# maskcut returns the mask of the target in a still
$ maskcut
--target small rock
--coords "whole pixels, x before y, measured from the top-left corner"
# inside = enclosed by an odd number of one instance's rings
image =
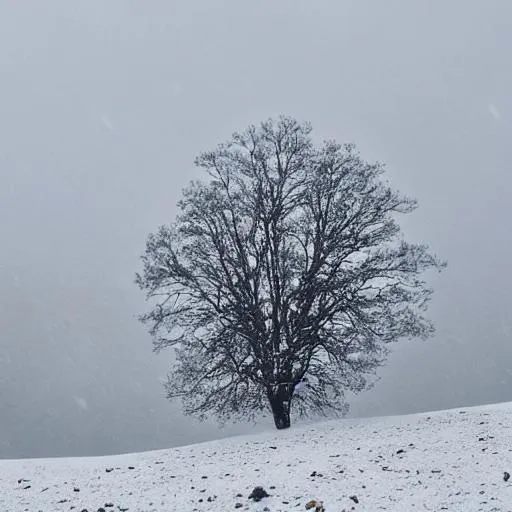
[[[253,489],[253,490],[247,499],[251,499],[256,502],[262,501],[261,500],[266,497],[269,497],[269,494],[265,491],[263,487],[259,486],[258,486]]]
[[[353,496],[348,497],[357,504],[359,503],[359,498],[358,500],[357,496],[353,495]]]
[[[506,483],[510,478],[511,475],[507,472],[505,470],[504,475],[504,477],[503,478]]]
[[[314,512],[325,512],[325,509],[322,502],[314,500],[310,500],[305,506],[306,510],[314,509]]]
[[[73,491],[76,492],[80,492],[80,489],[78,487],[74,487]]]
[[[235,507],[236,509],[244,507],[243,506],[243,504],[239,502],[237,502],[236,504],[235,502]]]

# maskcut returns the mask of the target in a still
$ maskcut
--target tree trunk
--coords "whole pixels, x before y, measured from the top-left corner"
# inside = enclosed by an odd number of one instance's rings
[[[275,393],[269,392],[269,400],[276,428],[279,430],[289,428],[291,424],[290,419],[290,403],[291,397],[287,384],[281,384]]]

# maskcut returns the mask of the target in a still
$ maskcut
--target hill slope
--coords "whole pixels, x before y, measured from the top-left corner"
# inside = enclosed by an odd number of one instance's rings
[[[512,479],[505,481],[505,472],[512,473],[512,403],[395,417],[331,421],[257,435],[238,437],[166,450],[109,457],[57,459],[14,460],[0,461],[0,503],[2,512],[20,512],[95,511],[102,506],[107,511],[146,512],[236,510],[262,511],[266,508],[272,512],[303,510],[306,502],[313,498],[323,500],[327,512],[388,510],[397,512],[414,510],[485,511],[512,511]],[[271,496],[257,503],[247,499],[253,488],[262,485]]]

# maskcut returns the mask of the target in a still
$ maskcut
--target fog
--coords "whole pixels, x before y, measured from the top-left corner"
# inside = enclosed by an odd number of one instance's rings
[[[429,313],[438,328],[434,339],[396,344],[375,388],[351,399],[351,416],[395,414],[512,400],[511,291],[512,233],[511,229],[512,71],[510,63],[512,4],[507,0],[329,1],[206,1],[194,2],[109,0],[0,2],[0,458],[120,453],[166,447],[273,427],[269,422],[236,425],[220,430],[214,422],[201,423],[182,414],[180,406],[166,401],[162,385],[172,354],[153,355],[150,337],[135,317],[145,309],[144,297],[133,283],[147,234],[174,217],[182,187],[199,176],[193,165],[194,157],[251,124],[282,113],[312,122],[316,137],[356,143],[365,158],[385,162],[392,185],[419,200],[420,208],[402,221],[408,240],[425,242],[450,265],[444,273],[431,277],[435,292]]]

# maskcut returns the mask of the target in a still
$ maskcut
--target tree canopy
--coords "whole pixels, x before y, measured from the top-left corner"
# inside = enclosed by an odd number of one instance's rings
[[[389,344],[402,338],[426,338],[433,333],[433,325],[424,315],[432,292],[422,275],[428,269],[441,269],[445,264],[429,252],[427,245],[405,242],[396,218],[416,209],[416,202],[391,188],[383,178],[383,165],[365,162],[353,146],[329,141],[317,146],[313,142],[310,125],[283,116],[233,135],[229,142],[199,156],[195,162],[210,179],[192,183],[183,193],[176,222],[163,226],[148,237],[142,272],[136,276],[137,285],[146,292],[152,308],[140,317],[150,328],[156,350],[174,346],[176,357],[167,385],[168,398],[181,397],[186,413],[203,417],[212,413],[222,420],[238,417],[250,418],[271,410],[277,429],[290,426],[290,414],[343,413],[346,409],[345,391],[362,391],[372,382],[369,378],[387,357]],[[306,390],[295,393],[307,378]]]

